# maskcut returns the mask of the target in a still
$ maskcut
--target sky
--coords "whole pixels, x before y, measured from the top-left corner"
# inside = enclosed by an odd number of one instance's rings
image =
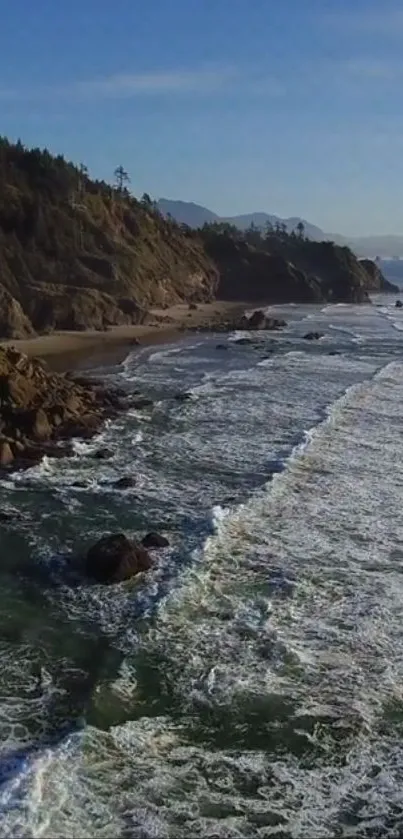
[[[276,0],[142,0],[72,0],[68,2],[13,0],[3,15],[0,33],[0,132],[29,146],[40,146],[87,165],[92,176],[112,180],[115,167],[121,163],[130,174],[133,194],[195,201],[224,216],[257,211],[304,217],[329,232],[351,235],[403,233],[403,5],[401,0]]]

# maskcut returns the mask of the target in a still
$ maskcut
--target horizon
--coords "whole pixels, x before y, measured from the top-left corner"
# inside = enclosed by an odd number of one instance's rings
[[[403,30],[403,10],[395,0],[380,8],[378,0],[357,0],[353,11],[347,0],[325,6],[312,0],[303,6],[292,0],[270,11],[262,0],[249,7],[244,0],[218,0],[213,4],[174,0],[171,7],[159,0],[147,9],[127,0],[121,0],[112,7],[104,0],[72,0],[68,7],[57,7],[49,0],[40,0],[31,8],[17,0],[9,9],[2,28],[1,73],[2,133],[29,146],[41,146],[76,162],[85,161],[92,177],[111,180],[114,168],[121,163],[130,174],[134,194],[148,193],[154,197],[175,195],[214,210],[221,217],[262,211],[284,217],[299,216],[326,231],[347,237],[403,235],[403,209],[399,187],[403,174],[403,117],[397,108],[403,75],[400,40]]]

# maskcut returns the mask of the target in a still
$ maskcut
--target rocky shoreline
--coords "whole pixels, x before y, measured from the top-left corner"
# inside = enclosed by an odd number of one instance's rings
[[[106,420],[131,406],[140,409],[150,406],[150,401],[138,393],[128,395],[123,389],[106,387],[102,381],[84,377],[75,373],[59,373],[51,371],[43,359],[31,358],[12,347],[0,347],[0,466],[6,468],[25,468],[41,460],[44,455],[52,457],[65,457],[71,454],[71,439],[75,437],[88,438],[96,434]],[[278,330],[286,325],[284,321],[266,316],[262,310],[257,310],[250,317],[237,313],[230,319],[221,317],[214,323],[199,324],[195,329],[213,331],[256,330]]]
[[[0,348],[0,466],[4,468],[26,468],[40,461],[44,455],[52,457],[64,457],[72,454],[71,441],[73,437],[89,438],[98,432],[107,418],[115,416],[128,406],[128,398],[124,391],[116,388],[106,388],[102,382],[81,377],[72,373],[61,374],[50,371],[42,359],[32,359],[12,348]]]

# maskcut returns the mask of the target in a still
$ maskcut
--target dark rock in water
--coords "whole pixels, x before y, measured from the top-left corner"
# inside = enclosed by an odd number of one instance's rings
[[[191,399],[192,398],[192,394],[187,392],[183,392],[185,393],[180,393],[176,394],[174,398],[178,401],[187,401]]]
[[[106,448],[102,448],[97,450],[93,453],[93,457],[100,460],[109,459],[113,457],[113,453],[108,449]]]
[[[132,542],[123,534],[114,534],[104,536],[88,551],[85,564],[86,575],[99,583],[110,584],[120,582],[128,579],[150,568],[152,564],[150,556],[144,546]]]
[[[129,476],[125,476],[113,482],[113,486],[118,489],[124,489],[134,487],[136,482],[134,478]]]
[[[248,318],[243,315],[236,327],[239,329],[252,330],[279,330],[287,325],[284,320],[266,316],[263,310],[257,310]]]
[[[338,350],[333,350],[335,351],[331,351],[327,354],[330,356],[337,356],[342,354],[342,351]]]
[[[192,302],[190,303],[189,304],[189,310],[197,310],[198,308],[197,304],[193,302]]]
[[[249,345],[253,344],[253,342],[251,338],[246,337],[242,337],[242,338],[237,339],[232,343],[235,343],[237,345]]]
[[[323,337],[323,334],[313,331],[305,334],[303,337],[304,340],[318,340]]]
[[[266,324],[266,316],[263,310],[257,310],[248,318],[248,328],[253,329],[264,329]]]
[[[169,546],[169,541],[164,537],[159,534],[154,532],[150,532],[144,537],[142,541],[142,545],[147,548],[163,548]]]
[[[228,350],[228,346],[224,344],[217,344],[216,346],[216,350]]]
[[[141,342],[140,341],[137,337],[135,337],[130,340],[130,346],[139,346]]]
[[[131,404],[135,409],[140,410],[144,408],[151,407],[153,404],[153,400],[145,397],[144,398],[134,399],[131,403]]]
[[[402,308],[403,307],[403,303],[399,298],[396,302],[395,306],[398,308]]]
[[[84,480],[80,480],[78,479],[74,481],[73,481],[71,485],[69,485],[73,488],[86,488],[88,487],[88,483]]]

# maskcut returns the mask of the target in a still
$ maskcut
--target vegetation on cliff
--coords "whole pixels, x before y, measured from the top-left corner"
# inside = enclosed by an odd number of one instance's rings
[[[363,302],[368,300],[368,291],[399,291],[396,287],[386,281],[378,267],[369,260],[359,261],[348,247],[339,246],[330,241],[316,242],[305,237],[303,224],[298,225],[298,229],[289,233],[284,225],[268,225],[264,232],[253,225],[242,234],[237,227],[224,223],[205,224],[201,231],[206,250],[217,266],[220,276],[220,296],[231,299],[245,299],[246,291],[248,300],[269,300],[275,302]]]
[[[115,169],[115,186],[90,179],[84,165],[77,167],[60,156],[55,157],[45,150],[25,148],[21,143],[14,144],[0,137],[0,337],[17,338],[57,329],[106,329],[109,325],[141,322],[150,307],[211,300],[216,296],[224,299],[309,302],[328,300],[362,301],[384,281],[381,274],[358,262],[349,249],[329,242],[314,242],[305,238],[302,223],[297,232],[289,234],[284,225],[269,226],[264,234],[253,226],[243,233],[229,224],[206,225],[198,232],[163,216],[147,194],[139,201],[127,190],[128,176],[122,165]]]
[[[146,308],[171,304],[186,300],[208,300],[215,296],[217,273],[198,236],[188,237],[177,227],[164,220],[146,196],[139,202],[126,191],[123,167],[116,168],[116,187],[90,179],[84,166],[78,167],[39,149],[26,150],[21,143],[13,144],[0,137],[0,336],[18,337],[56,329],[104,328],[113,324],[139,322]]]

